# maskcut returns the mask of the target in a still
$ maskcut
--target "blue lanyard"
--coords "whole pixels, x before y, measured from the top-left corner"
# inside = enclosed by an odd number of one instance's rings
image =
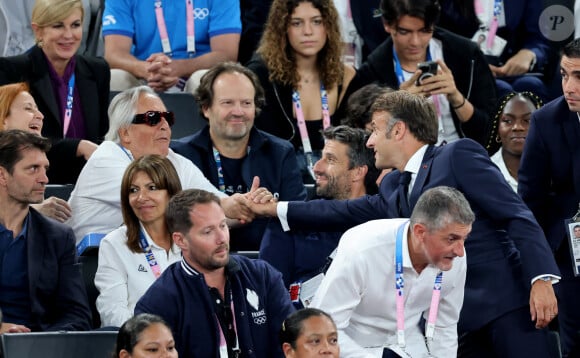
[[[223,168],[221,164],[221,158],[218,150],[214,147],[213,148],[213,153],[217,168],[218,184],[218,188],[221,192],[225,192],[225,182],[223,172]]]
[[[122,145],[118,143],[118,145],[121,149],[127,156],[130,160],[131,161],[133,161],[133,157],[132,156]]]
[[[395,63],[395,72],[398,82],[399,87],[405,81],[402,68],[399,59],[393,44],[393,50],[392,48],[393,54],[393,59]],[[427,58],[427,62],[432,60],[429,48],[428,46],[426,53]]]
[[[71,121],[72,117],[72,112],[74,96],[75,79],[75,75],[73,71],[68,83],[67,97],[63,123],[63,137],[66,137]]]
[[[140,245],[143,250],[145,254],[146,259],[148,263],[151,268],[155,278],[158,278],[161,274],[161,270],[160,266],[156,260],[154,255],[151,249],[151,247],[148,243],[142,230],[140,230],[139,239]]]

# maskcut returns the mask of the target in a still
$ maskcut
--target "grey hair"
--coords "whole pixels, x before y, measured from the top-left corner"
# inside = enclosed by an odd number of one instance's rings
[[[471,209],[469,203],[462,193],[457,189],[445,186],[438,186],[430,189],[424,192],[419,198],[412,213],[410,220],[411,226],[418,223],[425,225],[430,232],[439,230],[452,223],[456,223],[462,225],[471,225],[475,220],[475,215]]]
[[[105,140],[112,141],[116,143],[120,143],[119,129],[128,127],[131,123],[137,111],[138,101],[142,95],[151,95],[159,98],[158,94],[153,91],[149,86],[139,86],[128,89],[117,94],[112,100],[108,108],[109,124],[109,129],[105,136]]]

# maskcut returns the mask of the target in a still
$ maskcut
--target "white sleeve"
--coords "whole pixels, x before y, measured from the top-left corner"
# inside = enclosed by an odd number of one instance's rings
[[[352,358],[359,357],[370,358],[374,356],[354,341],[351,337],[347,335],[345,330],[348,328],[353,311],[359,304],[366,288],[368,275],[366,262],[359,254],[348,249],[348,247],[343,246],[344,242],[349,240],[349,232],[346,232],[341,239],[334,260],[316,293],[311,306],[321,309],[331,315],[337,326],[341,356]]]
[[[129,308],[128,295],[128,272],[123,264],[123,260],[119,253],[119,248],[116,248],[111,239],[111,235],[119,234],[118,229],[105,237],[101,242],[99,249],[98,267],[95,277],[95,285],[100,293],[96,302],[96,306],[101,318],[101,324],[103,327],[108,326],[120,327],[125,321],[133,316],[133,311]]]

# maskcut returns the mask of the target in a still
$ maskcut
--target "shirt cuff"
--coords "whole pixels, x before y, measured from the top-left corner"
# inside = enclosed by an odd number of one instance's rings
[[[531,284],[538,280],[549,281],[547,280],[551,281],[552,284],[555,284],[559,282],[561,278],[560,276],[549,274],[542,274],[544,275],[539,275],[535,277],[531,280]]]
[[[283,202],[278,202],[276,209],[278,218],[282,227],[285,232],[290,230],[290,228],[287,220],[288,202],[281,201]]]

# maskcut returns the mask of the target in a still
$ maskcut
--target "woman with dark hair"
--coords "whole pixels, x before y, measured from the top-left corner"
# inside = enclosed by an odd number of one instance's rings
[[[297,151],[299,166],[303,170],[303,174],[317,161],[324,144],[321,130],[331,125],[337,125],[336,114],[344,97],[348,85],[355,74],[354,68],[341,63],[342,43],[337,12],[331,0],[274,0],[257,53],[247,66],[257,74],[266,93],[266,105],[256,120],[256,127],[284,139],[290,140]]]
[[[171,330],[162,318],[158,316],[144,313],[133,317],[126,321],[121,327],[118,333],[114,356],[114,358],[177,358],[178,354]]]
[[[109,67],[103,59],[77,54],[83,34],[84,7],[81,0],[36,0],[32,13],[31,24],[37,44],[24,54],[11,57],[0,58],[0,84],[27,82],[30,86],[30,92],[44,116],[44,126],[41,134],[53,141],[53,149],[47,154],[52,167],[48,173],[51,183],[75,183],[83,166],[102,140],[108,128],[107,108],[109,99],[109,90],[110,74]]]
[[[517,192],[517,175],[525,142],[528,132],[532,113],[543,105],[542,101],[536,94],[529,92],[520,92],[522,93],[511,92],[500,100],[499,107],[493,119],[489,137],[486,144],[486,148],[491,156],[491,160],[497,165],[507,181],[513,189]]]
[[[132,316],[137,301],[169,265],[181,259],[181,251],[173,242],[164,217],[167,206],[171,197],[181,190],[181,184],[176,171],[169,160],[158,155],[146,155],[134,161],[127,167],[121,183],[121,203],[123,218],[125,225],[109,233],[100,243],[98,266],[94,282],[100,292],[96,305],[100,315],[102,326],[119,326]]]
[[[289,315],[283,323],[279,333],[279,337],[285,357],[290,358],[307,358],[322,355],[338,358],[340,353],[338,342],[338,335],[336,326],[330,315],[319,309],[313,308],[304,308]]]

